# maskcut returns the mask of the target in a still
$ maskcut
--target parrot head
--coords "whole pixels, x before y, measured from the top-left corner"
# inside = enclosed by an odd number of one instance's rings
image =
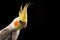
[[[27,26],[28,17],[27,14],[27,9],[30,4],[28,2],[24,7],[22,10],[22,5],[19,12],[19,16],[18,17],[14,19],[13,24],[15,28],[16,29],[20,29],[28,27]]]

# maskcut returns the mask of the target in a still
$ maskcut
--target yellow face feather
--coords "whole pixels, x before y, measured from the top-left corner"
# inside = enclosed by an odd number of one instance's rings
[[[21,23],[18,21],[21,21],[25,23],[27,23],[28,16],[27,15],[27,9],[30,4],[31,3],[27,3],[22,10],[22,5],[19,12],[19,15],[13,22],[14,27],[16,30],[21,29],[23,28]]]

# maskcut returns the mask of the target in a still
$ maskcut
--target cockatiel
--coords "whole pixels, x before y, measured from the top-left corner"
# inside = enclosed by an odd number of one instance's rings
[[[30,4],[28,2],[24,7],[22,10],[22,5],[19,12],[19,16],[15,18],[12,22],[13,23],[11,23],[5,28],[1,30],[0,31],[0,40],[17,40],[19,34],[21,29],[24,28],[28,27],[27,26],[27,9]]]

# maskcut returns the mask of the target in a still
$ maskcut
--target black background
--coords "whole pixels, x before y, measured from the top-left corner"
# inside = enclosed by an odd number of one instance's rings
[[[44,0],[17,0],[11,1],[13,0],[6,0],[8,1],[4,0],[6,1],[0,1],[0,30],[4,28],[9,24],[13,21],[12,20],[18,16],[19,9],[22,4],[23,4],[23,6],[28,2],[32,3],[28,8],[28,24],[26,29],[22,29],[20,34],[18,38],[18,40],[20,39],[21,40],[32,40],[37,39],[35,40],[42,39],[43,39],[44,35],[44,27],[46,24],[50,24],[49,23],[48,19],[49,21],[48,14],[49,16],[48,11],[48,1]]]

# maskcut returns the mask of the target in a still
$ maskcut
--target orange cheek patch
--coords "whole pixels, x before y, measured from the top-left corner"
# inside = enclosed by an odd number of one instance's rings
[[[20,22],[16,21],[14,22],[14,26],[18,27],[19,23]]]

